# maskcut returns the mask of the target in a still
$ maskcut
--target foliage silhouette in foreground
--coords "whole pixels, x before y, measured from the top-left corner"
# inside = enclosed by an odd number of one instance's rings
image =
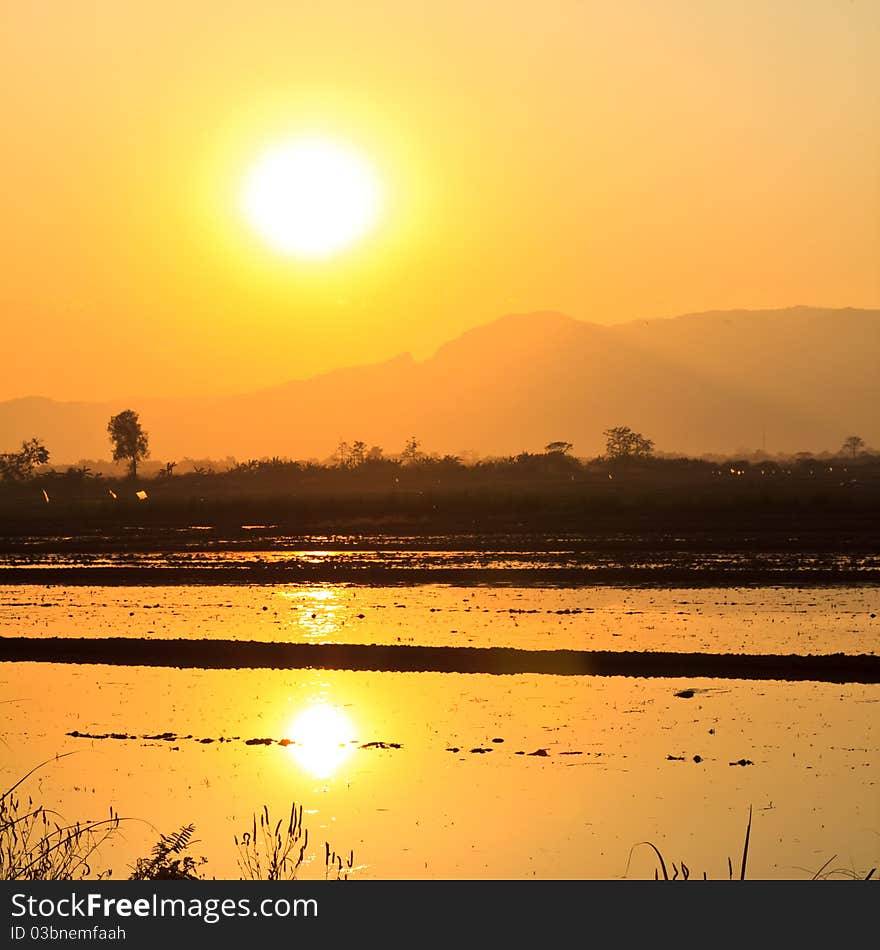
[[[177,832],[170,835],[161,834],[148,858],[138,858],[129,880],[145,881],[162,880],[199,880],[198,866],[205,864],[207,859],[203,857],[197,859],[185,852],[196,842],[193,837],[195,830],[194,824],[183,825]]]
[[[111,807],[108,819],[70,823],[43,805],[35,805],[31,797],[22,798],[18,790],[29,777],[55,759],[50,759],[36,766],[0,795],[0,880],[34,881],[39,880],[82,880],[93,876],[92,863],[100,846],[117,832],[120,820]],[[111,872],[107,870],[93,873],[99,879],[109,877]]]
[[[45,806],[21,797],[18,791],[29,778],[47,765],[75,753],[64,753],[38,764],[0,795],[0,880],[20,881],[106,879],[112,876],[111,870],[93,871],[94,860],[101,846],[116,834],[122,820],[111,807],[109,818],[95,821],[67,823]],[[303,807],[293,802],[288,820],[272,823],[267,805],[253,818],[252,827],[240,837],[234,837],[243,880],[294,880],[310,859],[308,853],[309,832],[303,825]],[[204,856],[195,857],[188,852],[197,843],[194,824],[189,823],[170,834],[160,834],[149,855],[137,859],[128,879],[135,881],[173,880],[201,880],[200,869],[208,862]],[[346,881],[355,870],[353,850],[344,859],[325,841],[324,860],[324,879]]]

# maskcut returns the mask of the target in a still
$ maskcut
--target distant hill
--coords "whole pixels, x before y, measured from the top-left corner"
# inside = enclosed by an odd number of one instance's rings
[[[22,438],[43,438],[57,464],[110,456],[105,426],[111,414],[130,407],[140,412],[155,459],[282,456],[327,458],[340,439],[365,441],[395,453],[415,433],[427,451],[502,454],[539,450],[552,439],[572,441],[579,456],[597,455],[603,447],[602,430],[614,425],[628,425],[655,440],[658,450],[694,454],[760,449],[765,438],[767,452],[817,451],[838,448],[844,437],[855,432],[876,448],[880,445],[880,310],[796,308],[768,311],[723,311],[641,321],[608,327],[549,312],[507,316],[464,333],[422,362],[404,354],[386,362],[349,368],[239,396],[176,400],[147,398],[104,403],[58,402],[34,396],[0,403],[0,451],[15,448]]]

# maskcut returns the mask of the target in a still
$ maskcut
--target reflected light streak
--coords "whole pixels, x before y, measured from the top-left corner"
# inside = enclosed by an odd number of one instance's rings
[[[295,621],[309,640],[328,641],[333,639],[340,625],[344,605],[341,603],[337,587],[330,586],[291,590],[283,592],[282,596],[286,599],[292,601],[296,608],[298,615]]]

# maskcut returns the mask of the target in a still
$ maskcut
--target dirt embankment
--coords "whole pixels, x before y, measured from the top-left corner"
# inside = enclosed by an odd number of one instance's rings
[[[119,638],[92,639],[0,637],[0,661],[24,661],[213,669],[256,668],[302,669],[307,668],[363,671],[534,674],[654,677],[695,677],[770,680],[804,680],[843,683],[880,683],[880,655],[772,655],[551,650],[393,645],[301,644],[214,640],[171,640],[153,641]]]

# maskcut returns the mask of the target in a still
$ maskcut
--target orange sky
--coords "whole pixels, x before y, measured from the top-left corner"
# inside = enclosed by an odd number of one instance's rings
[[[281,0],[33,3],[5,4],[0,15],[0,80],[5,91],[0,224],[4,363],[0,399],[32,394],[71,398],[239,391],[410,350],[419,357],[466,328],[511,311],[554,309],[601,322],[726,307],[880,306],[880,4],[866,0],[544,2],[305,2]],[[354,147],[375,166],[389,197],[376,231],[330,261],[296,262],[266,247],[243,222],[238,205],[245,172],[266,150],[302,132],[318,132]]]

